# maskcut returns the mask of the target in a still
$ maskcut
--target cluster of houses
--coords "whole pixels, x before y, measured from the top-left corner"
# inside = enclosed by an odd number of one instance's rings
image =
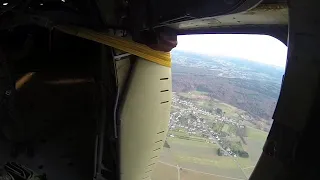
[[[210,124],[202,117],[210,117],[212,120],[212,122],[222,122],[226,124],[230,124],[238,126],[242,126],[238,122],[230,118],[212,113],[195,106],[193,103],[186,100],[181,100],[177,95],[173,95],[172,104],[172,106],[176,107],[176,110],[178,107],[178,110],[171,113],[170,118],[169,128],[170,130],[179,129],[183,129],[187,132],[191,134],[200,134],[205,132],[209,133],[213,133]]]
[[[225,147],[220,132],[214,132],[211,127],[212,127],[212,122],[221,122],[227,124],[235,125],[241,128],[243,126],[234,120],[230,118],[220,115],[211,113],[207,111],[195,106],[191,101],[179,99],[179,96],[173,94],[172,105],[176,109],[170,114],[169,130],[177,131],[181,131],[194,136],[204,136],[208,139],[207,142],[212,143],[218,144],[222,151],[221,151],[223,155],[234,156],[234,157],[238,156],[228,147]],[[207,120],[205,120],[204,116],[209,117],[213,118],[210,124]],[[168,136],[173,137],[175,135],[169,133]]]

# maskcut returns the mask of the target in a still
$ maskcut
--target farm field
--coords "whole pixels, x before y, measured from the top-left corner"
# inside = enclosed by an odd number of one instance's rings
[[[155,180],[163,178],[163,172],[167,174],[169,179],[178,180],[179,176],[181,180],[190,180],[199,179],[203,180],[210,179],[224,180],[229,179],[239,179],[237,180],[245,179],[250,176],[259,157],[262,151],[262,149],[267,133],[258,130],[252,129],[247,138],[246,137],[247,143],[244,147],[250,154],[249,158],[218,156],[216,153],[219,147],[217,144],[182,139],[174,137],[168,137],[167,140],[170,148],[164,148],[158,164],[153,174],[152,179]],[[177,166],[180,170],[178,171]]]

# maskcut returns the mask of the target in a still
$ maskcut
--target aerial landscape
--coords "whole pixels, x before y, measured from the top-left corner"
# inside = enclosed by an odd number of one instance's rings
[[[232,179],[237,180],[244,180],[249,178],[260,156],[265,141],[272,124],[272,116],[279,96],[284,68],[259,63],[237,58],[212,56],[177,50],[171,51],[172,59],[172,78],[173,86],[172,105],[170,118],[169,129],[163,151],[156,168],[153,173],[152,180],[166,179],[171,180],[192,180],[196,179],[207,180],[211,179],[224,180]]]

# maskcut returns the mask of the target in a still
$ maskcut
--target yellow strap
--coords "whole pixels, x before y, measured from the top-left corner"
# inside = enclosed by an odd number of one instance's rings
[[[61,26],[56,26],[57,29],[68,34],[73,35],[80,37],[100,43],[129,53],[150,61],[167,67],[171,67],[171,58],[170,53],[166,52],[158,51],[152,49],[145,45],[134,42],[130,40],[128,40],[124,38],[113,36],[91,30],[79,27]]]

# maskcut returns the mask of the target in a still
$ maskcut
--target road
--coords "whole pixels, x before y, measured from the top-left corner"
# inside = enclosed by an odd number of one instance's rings
[[[222,149],[225,153],[226,154],[232,158],[235,163],[242,172],[246,178],[247,180],[248,178],[243,169],[238,162],[235,157],[231,156],[228,151],[225,150],[216,139],[211,133],[210,135],[213,140],[214,141],[216,142],[214,143],[218,145],[220,149]]]
[[[180,167],[177,165],[170,164],[162,161],[158,161],[158,162],[169,166],[174,167],[178,169],[178,180],[180,180],[180,168],[183,168],[185,170],[192,171],[197,173],[209,175],[213,176],[220,177],[228,179],[237,180],[246,180],[244,179],[231,177],[219,175],[217,174],[208,173],[195,170],[187,168],[181,167],[180,165]]]

